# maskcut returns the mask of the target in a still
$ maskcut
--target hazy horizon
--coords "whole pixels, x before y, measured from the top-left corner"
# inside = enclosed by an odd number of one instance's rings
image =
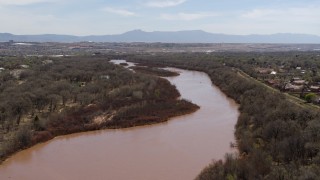
[[[8,32],[0,32],[0,34],[6,34],[6,33],[14,35],[31,35],[29,36],[38,35],[60,35],[75,36],[79,37],[94,36],[114,35],[119,35],[124,34],[129,32],[140,31],[148,33],[161,32],[179,32],[198,31],[202,31],[206,33],[216,34],[227,35],[237,35],[242,36],[259,35],[263,35],[267,36],[270,35],[283,34],[302,35],[309,35],[316,36],[320,37],[320,35],[314,34],[295,33],[285,33],[287,32],[279,33],[261,34],[254,33],[250,34],[232,34],[217,32],[210,32],[203,30],[199,29],[189,30],[185,30],[167,31],[160,31],[156,30],[152,31],[148,31],[141,29],[133,29],[121,33],[107,34],[96,34],[80,35],[72,34],[54,33],[49,33],[31,34],[19,34]]]
[[[81,1],[71,0],[67,1],[59,0],[0,0],[0,14],[1,32],[22,35],[49,34],[61,34],[81,36],[94,35],[108,35],[121,34],[136,29],[141,29],[146,32],[163,31],[202,30],[211,33],[217,33],[237,35],[245,35],[258,34],[264,35],[282,33],[305,34],[316,35],[320,36],[320,1],[314,0],[310,0],[306,3],[298,0],[272,0],[266,1],[240,0],[235,2],[231,0],[222,1],[212,0],[126,0],[119,1],[113,0],[106,1],[102,0]]]

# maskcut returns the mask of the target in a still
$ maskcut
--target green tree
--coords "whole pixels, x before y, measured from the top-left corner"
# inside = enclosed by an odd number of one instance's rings
[[[305,95],[305,100],[309,103],[310,103],[314,101],[315,101],[315,100],[317,96],[315,93],[309,93]]]

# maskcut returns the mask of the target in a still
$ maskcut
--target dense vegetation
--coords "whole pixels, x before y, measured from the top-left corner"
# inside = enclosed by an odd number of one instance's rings
[[[317,179],[320,175],[320,115],[318,109],[309,109],[302,105],[288,100],[281,92],[275,91],[243,75],[239,70],[246,71],[249,66],[243,62],[250,61],[254,58],[262,59],[266,62],[272,63],[275,59],[280,61],[282,57],[286,57],[283,61],[289,63],[310,63],[307,61],[297,62],[290,57],[296,57],[296,52],[289,52],[285,54],[279,53],[259,54],[239,53],[204,55],[206,54],[164,54],[155,56],[143,55],[131,55],[133,56],[123,57],[136,62],[148,63],[154,66],[158,65],[163,66],[170,66],[206,72],[210,77],[213,83],[217,86],[230,97],[237,101],[240,105],[240,116],[236,125],[236,131],[235,133],[237,141],[236,145],[239,150],[238,154],[227,154],[224,161],[215,161],[201,172],[197,179],[201,180],[214,179],[291,179]],[[306,52],[301,55],[299,59],[305,58],[312,59],[319,58],[316,54]],[[272,55],[273,59],[268,57]]]
[[[317,179],[320,175],[320,116],[318,108],[310,108],[304,104],[294,102],[281,92],[273,90],[246,76],[243,72],[259,80],[264,80],[274,76],[257,74],[256,67],[278,69],[281,65],[288,73],[279,75],[280,80],[286,80],[296,76],[298,66],[306,70],[305,74],[301,75],[310,82],[315,83],[319,82],[320,56],[315,52],[281,52],[276,53],[216,53],[212,54],[194,53],[174,53],[150,55],[146,54],[120,55],[108,55],[89,59],[85,57],[55,59],[51,62],[44,58],[8,59],[1,59],[0,64],[5,70],[0,72],[0,139],[1,145],[0,153],[2,157],[18,149],[30,146],[34,143],[48,139],[60,134],[104,128],[128,127],[138,125],[164,121],[170,116],[193,111],[196,107],[185,101],[174,100],[180,94],[166,81],[158,78],[132,72],[108,63],[105,59],[119,58],[142,63],[143,65],[158,66],[172,66],[181,68],[206,72],[214,83],[224,92],[239,103],[241,113],[236,126],[237,149],[240,151],[236,154],[227,154],[223,161],[219,160],[215,161],[202,171],[196,179]],[[311,99],[319,93],[308,94],[304,97]]]
[[[164,77],[178,76],[179,74],[180,73],[169,71],[167,70],[154,67],[147,67],[139,66],[135,66],[131,68],[137,72],[140,72],[146,74],[154,75]]]
[[[173,116],[194,112],[198,107],[187,101],[177,99],[180,95],[176,88],[166,80],[158,77],[133,72],[120,66],[109,63],[107,59],[102,57],[84,57],[72,57],[58,58],[49,60],[44,57],[34,58],[29,57],[25,58],[4,58],[0,60],[0,65],[3,69],[0,74],[0,159],[4,158],[8,155],[20,149],[28,147],[39,142],[45,141],[59,135],[104,128],[121,128],[162,122]]]

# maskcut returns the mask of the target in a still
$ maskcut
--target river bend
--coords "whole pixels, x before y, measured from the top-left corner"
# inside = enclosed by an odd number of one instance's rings
[[[171,69],[180,72],[180,76],[167,78],[170,82],[176,86],[183,98],[187,99],[200,106],[199,110],[194,113],[174,118],[165,123],[154,125],[114,130],[104,130],[81,133],[58,137],[45,143],[40,144],[18,153],[3,163],[0,167],[0,180],[22,180],[86,180],[90,179],[101,180],[109,179],[114,180],[163,180],[194,179],[200,171],[214,159],[223,159],[226,152],[231,152],[230,142],[234,142],[234,128],[239,114],[237,104],[225,96],[217,87],[213,86],[209,78],[205,73],[178,69]]]

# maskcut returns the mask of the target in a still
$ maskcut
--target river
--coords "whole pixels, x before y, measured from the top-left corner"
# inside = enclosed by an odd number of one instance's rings
[[[16,154],[3,163],[0,167],[0,179],[21,180],[103,180],[107,179],[114,180],[159,180],[194,179],[206,165],[214,159],[223,159],[225,153],[233,151],[230,147],[230,142],[234,142],[234,129],[239,113],[237,104],[225,96],[217,87],[213,86],[209,78],[205,73],[178,69],[171,69],[180,72],[180,76],[167,78],[180,91],[182,98],[187,99],[200,106],[199,110],[191,114],[173,118],[167,122],[154,125],[114,130],[104,130],[74,134],[55,138],[45,143],[39,144]]]

